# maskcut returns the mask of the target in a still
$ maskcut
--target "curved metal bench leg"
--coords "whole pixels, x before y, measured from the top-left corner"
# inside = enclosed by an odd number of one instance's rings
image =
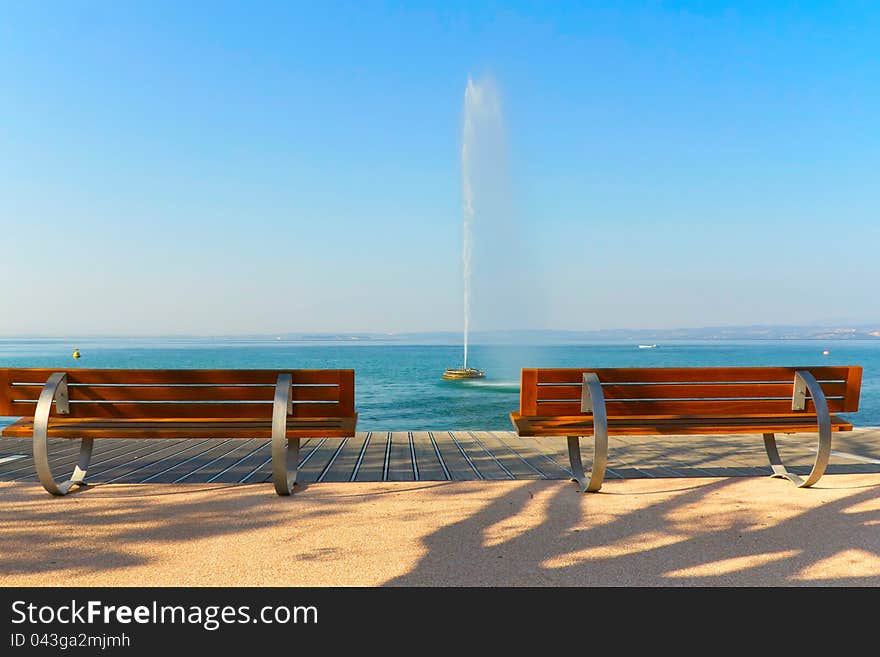
[[[607,460],[607,438],[603,443],[597,434],[595,438],[594,457],[593,467],[589,474],[585,472],[581,458],[579,436],[567,436],[569,457],[572,475],[572,480],[578,483],[581,492],[596,492],[600,490],[604,479],[605,467]]]
[[[292,397],[291,393],[292,377],[290,373],[279,375],[276,385],[273,411],[272,434],[272,453],[273,481],[276,493],[281,496],[288,496],[292,494],[296,482],[299,459],[299,445],[301,441],[297,438],[287,439],[286,435],[287,421],[287,416],[292,413]]]
[[[582,412],[589,412],[593,413],[594,449],[593,466],[589,475],[584,471],[580,451],[579,436],[571,436],[567,437],[569,458],[573,478],[579,485],[581,492],[596,492],[600,490],[603,482],[606,468],[608,451],[608,428],[604,397],[599,379],[595,373],[584,373],[582,387]]]
[[[786,467],[779,454],[774,433],[763,433],[764,444],[773,473],[770,477],[787,479],[799,487],[809,487],[816,483],[823,475],[828,465],[831,447],[831,432],[829,427],[827,433],[820,430],[818,442],[816,459],[809,475],[805,478],[789,471]]]
[[[57,496],[66,495],[72,487],[85,484],[85,479],[93,448],[93,439],[81,439],[79,460],[70,479],[60,483],[55,480],[49,461],[48,452],[48,427],[52,404],[56,403],[56,410],[59,415],[69,414],[67,376],[64,372],[52,374],[43,388],[35,412],[32,444],[36,470],[41,483],[48,492]]]
[[[763,433],[764,444],[773,472],[771,477],[787,479],[799,487],[809,487],[816,483],[823,475],[827,467],[830,457],[832,438],[830,415],[825,397],[820,385],[810,373],[805,371],[797,371],[795,378],[795,389],[793,397],[793,410],[805,410],[805,391],[808,390],[816,410],[819,435],[818,440],[816,457],[810,473],[806,478],[800,476],[789,471],[784,464],[779,454],[774,433]]]
[[[292,495],[298,474],[299,451],[300,439],[288,439],[286,447],[283,444],[280,449],[281,456],[276,455],[278,451],[273,440],[273,481],[277,495],[286,496]]]
[[[56,481],[51,470],[48,458],[48,452],[47,437],[45,432],[35,432],[33,442],[34,457],[37,472],[40,482],[49,493],[58,496],[66,495],[74,486],[85,485],[85,479],[93,448],[93,439],[81,439],[80,453],[78,463],[69,479],[61,483]]]
[[[770,477],[787,479],[799,486],[803,480],[800,476],[788,471],[779,454],[774,433],[763,433],[764,445],[773,473]]]

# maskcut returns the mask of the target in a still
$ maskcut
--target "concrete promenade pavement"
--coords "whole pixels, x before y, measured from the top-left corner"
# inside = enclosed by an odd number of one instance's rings
[[[651,478],[608,481],[599,494],[580,494],[572,483],[560,480],[432,482],[357,482],[306,484],[291,498],[276,497],[270,486],[250,484],[106,484],[59,499],[49,497],[37,483],[0,483],[0,586],[696,586],[880,586],[880,473],[827,475],[811,490],[767,477]]]

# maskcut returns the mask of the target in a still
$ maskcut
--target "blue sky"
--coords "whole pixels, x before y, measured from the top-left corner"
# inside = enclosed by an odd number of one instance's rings
[[[509,225],[477,228],[476,239],[488,255],[495,244],[510,246],[523,267],[476,270],[475,277],[504,276],[510,294],[472,299],[483,311],[475,328],[610,328],[879,321],[880,229],[880,5],[869,2],[338,3],[0,2],[0,271],[4,283],[0,335],[39,335],[458,330],[462,325],[460,148],[463,94],[468,77],[493,79],[501,94],[510,174]]]

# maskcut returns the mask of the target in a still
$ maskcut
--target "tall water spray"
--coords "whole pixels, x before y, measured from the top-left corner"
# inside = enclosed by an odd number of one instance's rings
[[[463,243],[462,247],[463,267],[464,345],[463,369],[467,371],[469,335],[471,322],[471,294],[472,286],[475,221],[478,217],[479,194],[491,197],[493,172],[499,164],[499,155],[503,161],[503,130],[503,123],[498,92],[492,80],[487,78],[478,81],[468,78],[464,96],[461,157],[463,217]]]
[[[474,209],[473,204],[473,192],[470,171],[470,159],[469,155],[473,148],[474,134],[474,122],[473,115],[479,92],[470,77],[465,88],[461,156],[463,216],[463,245],[462,249],[463,269],[463,369],[467,369],[470,316],[471,282],[471,261],[472,257]]]

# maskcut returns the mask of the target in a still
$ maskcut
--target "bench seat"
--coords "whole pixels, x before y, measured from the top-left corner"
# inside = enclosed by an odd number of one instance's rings
[[[814,433],[818,430],[815,418],[806,418],[801,414],[795,415],[745,417],[741,416],[679,417],[645,416],[607,417],[608,435],[679,435],[726,434],[746,434],[770,432],[783,433]],[[582,415],[531,417],[513,412],[511,419],[519,435],[532,437],[547,436],[568,436],[575,432],[593,433],[593,419]],[[830,415],[832,431],[852,431],[852,423],[835,415]]]

